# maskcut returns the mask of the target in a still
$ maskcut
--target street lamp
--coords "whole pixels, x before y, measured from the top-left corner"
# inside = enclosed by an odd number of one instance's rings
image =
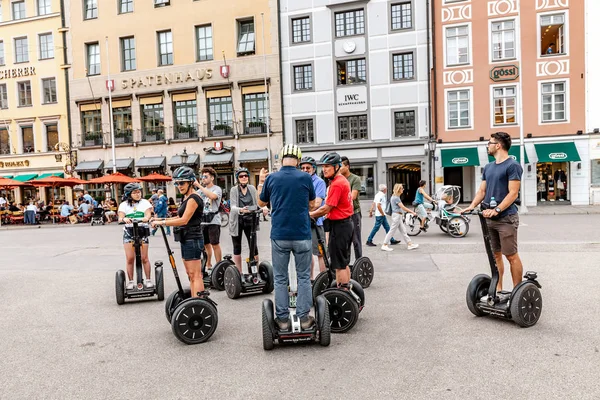
[[[182,165],[186,165],[189,157],[186,151],[186,148],[184,148],[183,153],[179,156],[181,157],[181,161]]]
[[[429,176],[430,182],[430,186],[431,190],[435,190],[435,163],[434,165],[435,157],[435,152],[437,143],[436,142],[434,138],[430,138],[429,143],[428,141],[429,159],[429,164],[430,178]]]

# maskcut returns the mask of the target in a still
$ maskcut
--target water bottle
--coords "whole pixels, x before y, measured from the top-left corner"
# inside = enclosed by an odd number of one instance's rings
[[[491,209],[495,209],[498,205],[497,200],[496,202],[495,197],[492,197],[490,201],[490,207]]]

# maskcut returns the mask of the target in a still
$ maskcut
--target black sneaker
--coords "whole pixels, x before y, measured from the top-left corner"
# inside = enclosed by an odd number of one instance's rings
[[[367,241],[366,244],[367,246],[372,247],[376,247],[376,245],[371,241]]]
[[[390,243],[392,245],[396,245],[402,242],[392,239]]]
[[[300,319],[301,324],[301,328],[304,330],[306,330],[312,327],[315,321],[314,317],[313,317],[309,315],[304,317]]]
[[[198,292],[197,295],[199,298],[203,298],[204,299],[209,297],[210,293],[208,290],[203,290],[205,291]]]
[[[276,318],[275,321],[277,326],[281,331],[285,331],[289,330],[289,319],[283,320]]]

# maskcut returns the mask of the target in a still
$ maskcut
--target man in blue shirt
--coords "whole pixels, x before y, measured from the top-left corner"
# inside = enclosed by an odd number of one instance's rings
[[[164,194],[163,190],[161,188],[157,193],[157,198],[154,204],[154,211],[157,218],[167,218],[168,214],[168,209],[167,198]],[[171,232],[170,226],[166,226],[167,235],[170,236]],[[152,236],[154,236],[158,228],[159,227],[155,227],[152,232]]]
[[[312,247],[309,210],[314,208],[316,195],[312,181],[310,176],[298,170],[297,166],[301,156],[301,150],[295,145],[289,144],[284,146],[280,153],[282,168],[277,173],[269,174],[264,168],[260,170],[259,183],[257,187],[258,204],[261,208],[271,203],[272,226],[271,231],[272,258],[275,277],[274,282],[275,290],[276,322],[280,330],[289,330],[288,268],[290,253],[294,253],[298,283],[298,290],[296,314],[300,319],[302,328],[307,329],[313,325],[314,319],[309,313],[312,306],[312,292],[310,280],[311,252]]]
[[[63,205],[61,207],[61,216],[64,217],[68,217],[70,216],[73,209],[73,206],[70,205],[68,201],[65,201]]]
[[[299,165],[302,171],[308,173],[311,177],[316,196],[315,201],[315,208],[310,210],[313,211],[320,207],[326,197],[326,185],[323,179],[320,178],[316,173],[316,161],[311,157],[303,157]],[[317,230],[320,230],[321,237],[325,237],[325,233],[323,227],[323,217],[319,217],[316,221],[316,229],[311,229],[312,237],[312,255],[318,257],[319,267],[320,272],[325,271],[325,266],[322,254],[319,252],[317,236]],[[314,279],[314,257],[311,257],[311,280]]]
[[[84,195],[83,196],[84,200],[89,202],[90,205],[92,205],[94,204],[94,200],[92,196],[90,195],[88,191],[84,191]]]
[[[487,164],[484,168],[481,185],[471,205],[462,212],[470,211],[482,202],[484,206],[483,216],[486,218],[490,233],[491,245],[498,268],[499,278],[497,289],[499,293],[502,289],[504,266],[502,257],[503,253],[509,262],[514,287],[522,281],[523,267],[518,252],[517,232],[519,224],[518,207],[514,204],[518,196],[523,172],[520,165],[507,154],[512,142],[510,135],[504,132],[497,132],[492,134],[488,144],[488,153],[495,158],[495,162]],[[497,204],[496,208],[489,208],[492,197],[496,200]]]

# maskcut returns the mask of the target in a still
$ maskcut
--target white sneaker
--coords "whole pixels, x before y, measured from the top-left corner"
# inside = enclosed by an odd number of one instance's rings
[[[127,290],[133,290],[135,286],[135,282],[132,280],[130,281],[129,281],[126,287]]]
[[[154,288],[154,284],[153,283],[150,279],[146,279],[145,282],[145,287],[149,289]]]
[[[390,252],[394,250],[393,248],[389,247],[389,246],[384,244],[384,245],[381,246],[381,250],[383,251],[387,251]]]
[[[416,249],[420,246],[418,244],[414,244],[412,243],[408,245],[408,250],[411,250]]]

